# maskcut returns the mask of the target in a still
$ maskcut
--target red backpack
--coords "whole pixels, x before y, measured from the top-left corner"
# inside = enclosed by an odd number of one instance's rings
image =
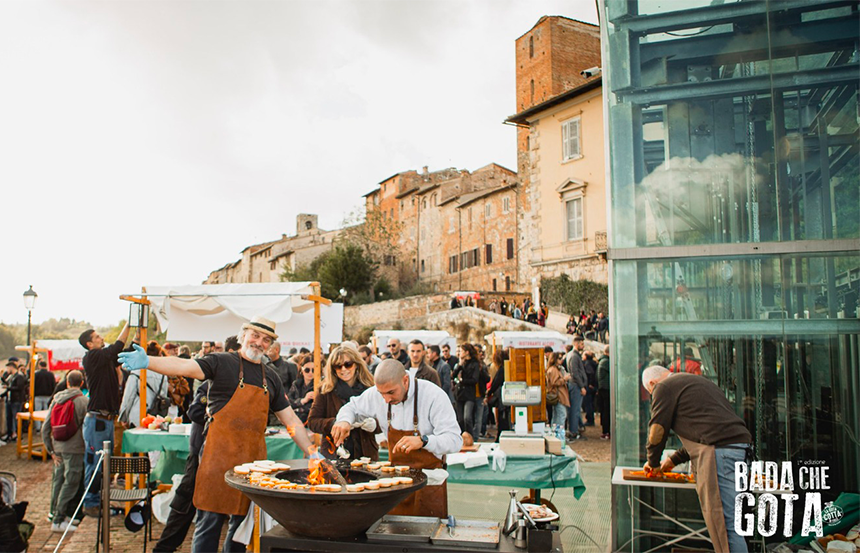
[[[55,404],[51,411],[50,420],[52,436],[53,440],[60,441],[66,441],[73,437],[78,430],[78,425],[75,416],[75,399],[83,394],[78,394],[70,398],[62,404]]]

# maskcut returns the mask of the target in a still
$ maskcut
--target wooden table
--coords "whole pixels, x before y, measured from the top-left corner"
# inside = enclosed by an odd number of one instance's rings
[[[38,441],[34,441],[33,435],[34,427],[33,422],[40,422],[44,423],[48,415],[48,410],[41,410],[32,412],[32,420],[29,411],[17,413],[17,435],[16,454],[19,458],[23,452],[27,452],[28,457],[41,457],[43,461],[48,459],[48,453],[42,441],[40,434]],[[31,422],[28,425],[27,444],[22,444],[22,427],[25,420]]]

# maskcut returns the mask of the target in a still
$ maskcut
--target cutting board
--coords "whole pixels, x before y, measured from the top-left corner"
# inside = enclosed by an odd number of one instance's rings
[[[628,469],[624,469],[622,472],[623,479],[627,480],[655,482],[672,483],[695,483],[695,480],[691,475],[690,480],[685,480],[667,477],[663,475],[648,477],[642,474],[634,474],[634,472],[642,472]]]

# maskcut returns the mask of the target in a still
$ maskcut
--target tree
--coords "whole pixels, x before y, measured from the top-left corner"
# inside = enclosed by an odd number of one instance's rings
[[[373,283],[374,273],[373,263],[359,246],[351,243],[336,246],[326,258],[325,262],[320,265],[319,280],[325,290],[326,286],[332,293],[331,297],[339,297],[341,288],[347,291],[347,298],[370,289]]]
[[[608,315],[608,286],[585,279],[573,281],[567,274],[561,274],[558,278],[542,278],[540,287],[542,300],[546,301],[547,305],[561,309],[565,314],[578,314],[580,310],[589,310],[602,311]]]
[[[381,267],[395,265],[398,257],[404,258],[400,245],[401,233],[404,225],[400,222],[386,217],[380,209],[373,209],[364,213],[362,209],[355,211],[346,218],[343,223],[344,229],[339,237],[340,243],[356,245],[364,251],[366,259],[371,263],[372,276],[369,291],[371,297],[376,297],[375,284],[380,279]],[[387,277],[396,277],[395,288],[400,288],[402,283],[400,271],[396,270],[392,272],[386,272]],[[401,261],[400,265],[405,266]]]
[[[321,286],[321,293],[324,297],[333,298],[339,298],[341,288],[347,291],[347,300],[370,289],[374,277],[373,264],[361,247],[351,243],[339,243],[332,250],[320,256],[307,265],[300,265],[294,271],[287,269],[281,274],[282,281],[296,282],[311,281],[318,281]]]

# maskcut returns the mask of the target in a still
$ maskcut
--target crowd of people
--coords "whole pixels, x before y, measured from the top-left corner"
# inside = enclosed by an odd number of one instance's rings
[[[566,325],[566,330],[567,334],[584,336],[585,338],[603,343],[608,343],[609,320],[603,311],[597,312],[593,309],[587,314],[585,310],[581,310],[579,315],[570,315]]]
[[[541,326],[546,326],[546,322],[549,315],[549,309],[545,302],[540,302],[540,305],[536,305],[530,297],[526,297],[519,303],[513,300],[509,302],[504,295],[497,302],[494,297],[486,304],[485,309],[497,314]],[[478,307],[478,301],[469,295],[463,297],[453,296],[450,301],[450,308],[453,309],[464,307]]]
[[[428,345],[417,339],[405,344],[393,337],[378,355],[370,348],[348,340],[321,357],[321,386],[314,388],[315,357],[306,349],[283,351],[269,325],[249,323],[223,342],[207,341],[195,353],[185,344],[131,341],[127,325],[111,345],[92,328],[78,339],[86,350],[81,371],[69,371],[58,383],[43,361],[35,379],[36,406],[49,412],[40,434],[54,464],[49,518],[55,531],[74,530],[84,516],[97,516],[100,499],[99,456],[103,441],[113,443],[120,430],[140,426],[140,368],[147,368],[146,414],[174,416],[192,424],[188,463],[156,551],[175,551],[184,541],[196,516],[192,551],[216,548],[223,524],[229,520],[228,541],[232,541],[245,507],[240,496],[225,502],[229,490],[200,490],[200,479],[223,482],[223,471],[233,466],[230,452],[253,450],[258,457],[265,455],[264,432],[266,426],[285,425],[306,454],[313,450],[310,439],[317,434],[320,455],[335,459],[341,446],[353,457],[378,459],[380,445],[390,448],[402,445],[401,457],[418,466],[434,468],[446,454],[481,438],[498,439],[501,432],[511,428],[510,409],[502,404],[501,395],[507,351],[499,348],[490,356],[479,344]],[[609,438],[608,395],[608,346],[599,360],[583,349],[579,335],[568,353],[547,352],[547,403],[551,422],[568,427],[570,439],[576,439],[585,425],[595,424],[595,409],[600,409],[604,438]],[[378,403],[404,406],[408,402],[428,401],[420,411],[434,422],[428,426],[435,434],[418,438],[360,410],[378,410]],[[11,357],[2,376],[7,418],[6,439],[15,439],[15,414],[23,409],[30,392],[25,363]],[[228,423],[215,424],[215,412],[257,411],[260,434],[246,443],[234,443],[239,430]],[[206,442],[216,442],[219,455],[206,456]],[[441,514],[438,498],[423,504],[433,504],[432,513]],[[349,412],[349,428],[343,427],[344,412]],[[83,509],[74,519],[75,508],[82,499]],[[92,487],[84,491],[84,483],[93,479]],[[422,390],[418,396],[410,396],[409,390]],[[487,431],[495,426],[495,437]]]
[[[488,311],[541,326],[546,326],[549,310],[546,302],[541,301],[537,306],[530,297],[526,297],[519,303],[513,300],[509,301],[503,295],[498,301],[491,297],[484,307]],[[578,315],[571,314],[566,324],[566,332],[570,335],[579,335],[591,340],[608,344],[609,320],[606,314],[592,309],[588,313],[582,309]],[[454,295],[450,301],[450,309],[465,307],[479,307],[479,302],[469,294],[463,297]]]

